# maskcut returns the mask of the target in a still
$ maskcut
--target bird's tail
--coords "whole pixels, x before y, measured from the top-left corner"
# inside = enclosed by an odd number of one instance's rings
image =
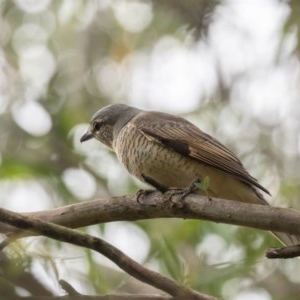
[[[291,246],[300,244],[300,236],[286,233],[280,232],[271,232],[283,245],[287,246]]]
[[[288,246],[292,246],[300,244],[300,236],[298,235],[291,234],[280,232],[275,231],[271,231],[271,232],[283,245]],[[257,201],[252,203],[262,204],[265,205],[270,206],[270,205],[257,188],[253,188],[252,186],[252,189],[256,195],[257,196],[256,200]]]

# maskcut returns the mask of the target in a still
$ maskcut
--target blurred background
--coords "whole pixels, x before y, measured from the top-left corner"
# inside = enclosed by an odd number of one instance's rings
[[[191,0],[187,1],[173,0],[148,1],[112,0],[52,0],[0,0],[0,206],[19,212],[42,210],[110,195],[135,194],[142,185],[127,174],[114,155],[96,141],[80,144],[79,140],[93,112],[110,103],[126,103],[141,108],[168,112],[186,117],[203,130],[219,139],[239,156],[247,168],[272,194],[268,199],[274,205],[300,209],[300,87],[299,48],[300,2],[272,0]],[[134,259],[197,290],[225,299],[241,300],[300,299],[300,260],[277,261],[264,258],[265,248],[280,245],[271,235],[263,231],[201,221],[156,219],[136,222],[118,222],[85,228],[85,232],[102,237],[124,251]],[[63,295],[64,291],[59,287],[58,279],[65,279],[82,294],[95,294],[119,292],[153,292],[150,288],[130,278],[101,256],[85,249],[34,236],[15,243],[6,248],[0,259],[0,289],[8,295]]]

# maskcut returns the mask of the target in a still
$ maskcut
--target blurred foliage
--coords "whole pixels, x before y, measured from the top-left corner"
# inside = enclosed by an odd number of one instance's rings
[[[274,204],[299,208],[300,178],[300,158],[299,39],[300,1],[254,0],[250,11],[240,10],[240,1],[181,1],[177,0],[145,1],[113,1],[1,0],[0,5],[0,191],[1,206],[20,211],[42,209],[107,195],[134,194],[140,185],[125,172],[112,153],[95,141],[80,146],[79,138],[92,114],[101,107],[110,103],[121,102],[152,109],[164,110],[183,115],[219,139],[238,154],[247,167],[275,196]],[[278,243],[270,234],[255,230],[194,220],[165,220],[159,219],[120,224],[113,227],[109,224],[87,228],[87,232],[101,236],[124,248],[131,257],[173,278],[202,292],[228,299],[239,299],[251,295],[253,299],[299,299],[300,265],[297,261],[278,262],[266,260],[263,255],[265,249]],[[29,238],[7,248],[0,256],[0,289],[3,295],[40,295],[63,294],[58,285],[58,279],[65,279],[83,294],[119,292],[153,292],[151,288],[138,283],[92,252],[41,238]],[[258,14],[266,6],[279,18],[270,43],[264,43],[265,35],[255,40],[250,30],[240,23],[247,14],[257,15],[257,21],[250,25],[259,33],[263,23],[271,22],[267,15]],[[188,65],[194,67],[193,71],[184,68]],[[112,230],[123,233],[114,235]],[[276,95],[285,95],[278,100]]]

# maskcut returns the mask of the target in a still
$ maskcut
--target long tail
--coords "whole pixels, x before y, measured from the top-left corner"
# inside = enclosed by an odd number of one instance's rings
[[[300,244],[300,236],[292,234],[285,233],[281,232],[271,231],[271,232],[283,245],[287,246],[291,246]],[[252,189],[255,193],[259,201],[258,203],[261,204],[265,205],[270,206],[270,205],[263,196],[257,188],[253,187],[252,188]]]
[[[291,246],[300,244],[300,236],[286,233],[280,232],[271,232],[283,245],[287,246]]]

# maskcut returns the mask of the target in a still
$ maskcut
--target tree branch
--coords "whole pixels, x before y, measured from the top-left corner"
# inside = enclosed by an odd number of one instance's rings
[[[140,280],[165,291],[175,297],[184,293],[195,293],[195,299],[216,299],[209,296],[197,293],[179,285],[171,280],[155,272],[148,270],[132,260],[116,248],[100,239],[60,226],[50,223],[54,223],[72,228],[76,228],[100,223],[124,220],[130,221],[135,220],[157,218],[171,218],[200,219],[267,230],[278,231],[300,235],[300,212],[289,209],[250,204],[221,199],[215,199],[210,200],[206,197],[193,194],[189,195],[180,203],[176,197],[171,198],[171,192],[163,194],[156,191],[140,199],[143,203],[138,203],[135,196],[128,196],[107,198],[83,202],[48,210],[37,212],[17,214],[0,209],[0,232],[10,235],[12,239],[37,234],[47,236],[62,241],[89,248],[99,252],[113,261],[126,272]],[[275,253],[271,252],[270,256],[278,255],[278,248]]]
[[[22,215],[44,220],[53,223],[65,226],[71,228],[77,228],[102,223],[117,221],[131,221],[144,219],[161,218],[171,218],[198,219],[249,227],[265,230],[283,232],[300,235],[300,212],[291,209],[265,206],[215,198],[208,200],[206,196],[202,196],[194,194],[188,195],[184,200],[184,206],[180,207],[170,200],[170,193],[161,194],[160,192],[154,192],[142,198],[142,203],[138,203],[135,196],[127,196],[107,198],[83,202],[43,211],[27,213],[23,213]],[[0,232],[5,234],[18,232],[17,229],[0,222]]]
[[[293,246],[284,247],[278,248],[269,248],[266,252],[266,257],[270,259],[272,259],[285,258],[283,259],[298,257],[300,253],[300,245],[295,245]]]
[[[179,299],[218,300],[211,296],[199,293],[186,287],[176,283],[176,282],[158,273],[148,269],[133,260],[118,249],[103,240],[65,227],[29,217],[0,208],[0,220],[15,227],[64,242],[88,248],[98,252],[111,260],[127,273],[139,280],[157,288]]]

